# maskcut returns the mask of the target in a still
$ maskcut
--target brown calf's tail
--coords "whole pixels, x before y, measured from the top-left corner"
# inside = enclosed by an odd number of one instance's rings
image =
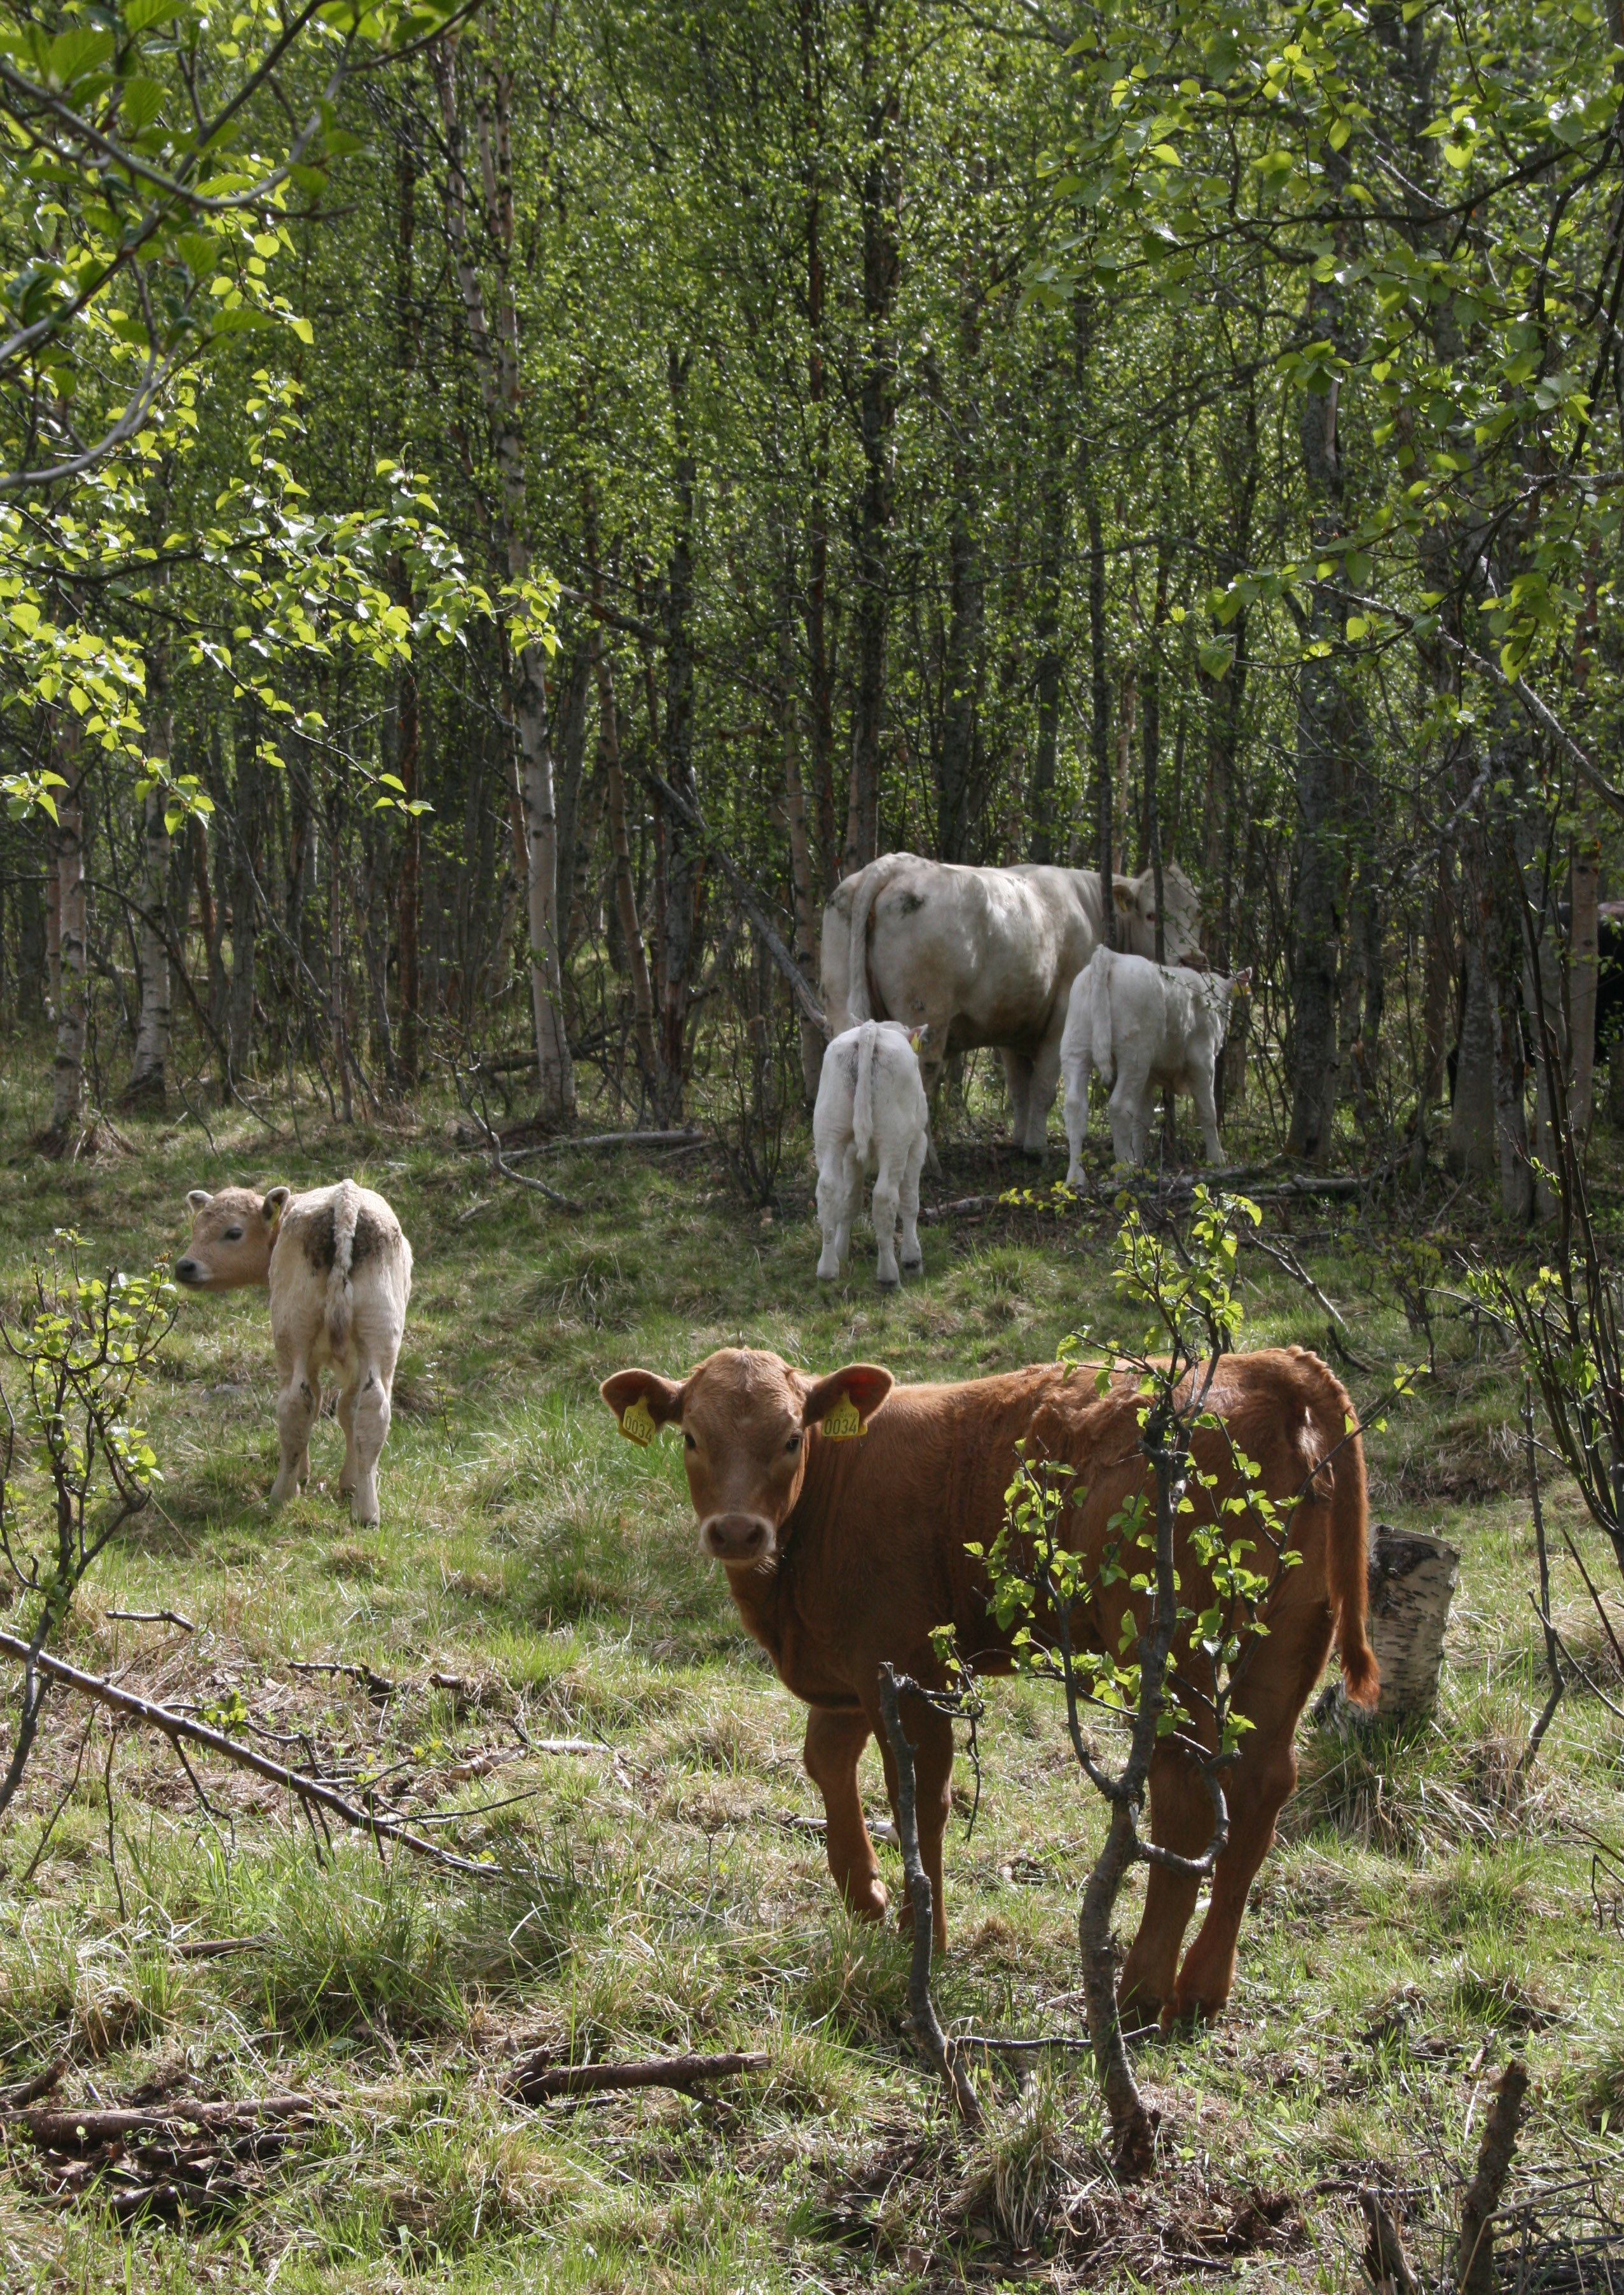
[[[1374,1711],[1380,1691],[1380,1669],[1367,1633],[1368,1580],[1367,1478],[1360,1436],[1337,1437],[1342,1443],[1328,1468],[1333,1477],[1328,1572],[1345,1692],[1351,1703]],[[1355,1416],[1339,1383],[1335,1383],[1348,1420]]]

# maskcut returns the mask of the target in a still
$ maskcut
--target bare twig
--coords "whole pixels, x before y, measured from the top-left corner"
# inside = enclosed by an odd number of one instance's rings
[[[195,1632],[196,1629],[193,1622],[168,1608],[153,1611],[110,1610],[105,1614],[109,1619],[143,1623],[167,1623],[188,1633]]]
[[[476,1860],[457,1856],[377,1811],[355,1806],[322,1781],[279,1764],[221,1732],[41,1652],[35,1662],[46,1678],[97,1701],[113,1711],[153,1727],[178,1745],[183,1741],[202,1745],[224,1758],[282,1786],[306,1808],[329,1812],[379,1842],[391,1841],[446,1868],[487,1877],[491,1867]],[[0,1632],[0,1649],[14,1656],[27,1656],[29,1645]]]
[[[1365,2271],[1376,2295],[1421,2295],[1420,2285],[1408,2260],[1400,2233],[1379,2192],[1366,2186],[1357,2193],[1369,2230],[1363,2260]]]
[[[914,1926],[909,1986],[910,2011],[918,2035],[962,2118],[974,2128],[981,2125],[982,2112],[975,2092],[957,2059],[956,2046],[943,2031],[929,1990],[929,1974],[933,1940],[933,1889],[923,1865],[918,1842],[913,1747],[902,1725],[898,1697],[899,1688],[915,1689],[915,1685],[885,1663],[878,1668],[881,1711],[897,1774],[896,1816]]]
[[[67,2058],[59,2058],[43,2070],[12,2087],[0,2092],[0,2111],[14,2111],[33,2103],[53,2090],[66,2075],[69,2066]]]
[[[306,2095],[282,2095],[238,2102],[199,2102],[176,2098],[154,2106],[76,2110],[58,2108],[21,2111],[15,2118],[40,2148],[78,2148],[182,2124],[210,2129],[245,2127],[259,2120],[314,2115],[316,2101]]]

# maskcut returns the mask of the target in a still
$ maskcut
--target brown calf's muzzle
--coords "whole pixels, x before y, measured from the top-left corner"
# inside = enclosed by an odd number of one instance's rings
[[[700,1523],[701,1549],[710,1557],[731,1565],[756,1564],[771,1558],[777,1540],[774,1523],[761,1515],[739,1512],[712,1515]]]

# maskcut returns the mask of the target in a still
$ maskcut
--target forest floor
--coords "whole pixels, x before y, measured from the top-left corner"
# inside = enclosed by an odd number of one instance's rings
[[[389,1195],[418,1264],[376,1531],[353,1528],[335,1499],[340,1435],[316,1428],[312,1491],[271,1520],[273,1364],[263,1295],[184,1299],[143,1412],[165,1474],[159,1502],[97,1566],[63,1654],[134,1688],[313,1739],[328,1767],[386,1772],[388,1801],[494,1866],[475,1882],[341,1837],[323,1857],[274,1788],[205,1759],[208,1816],[168,1748],[134,1730],[112,1739],[65,1696],[0,1841],[0,2080],[13,2085],[65,2057],[64,2103],[305,2095],[314,2112],[256,2160],[220,2144],[201,2207],[122,2226],[93,2195],[66,2201],[14,2128],[0,2185],[0,2286],[9,2290],[761,2289],[1000,2287],[1355,2288],[1359,2185],[1383,2185],[1430,2272],[1507,2049],[1524,2049],[1535,2084],[1509,2200],[1538,2201],[1542,2233],[1583,2229],[1583,2188],[1624,2186],[1624,1881],[1593,1850],[1624,1834],[1624,1727],[1583,1690],[1568,1696],[1528,1776],[1517,1764],[1545,1688],[1515,1369],[1492,1329],[1440,1303],[1437,1376],[1368,1444],[1375,1517],[1451,1539],[1464,1554],[1436,1720],[1349,1744],[1303,1719],[1301,1785],[1253,1895],[1230,2010],[1215,2030],[1143,2049],[1138,2070],[1162,2114],[1158,2171],[1131,2191],[1113,2183],[1085,2060],[1057,2053],[1024,2088],[1001,2068],[983,2075],[986,2129],[955,2126],[908,2034],[902,1941],[846,1920],[825,1872],[796,1706],[741,1632],[720,1572],[699,1560],[677,1446],[624,1442],[596,1394],[600,1377],[632,1361],[679,1372],[717,1345],[747,1340],[820,1369],[866,1357],[907,1378],[985,1372],[1048,1357],[1079,1326],[1116,1329],[1110,1206],[1002,1210],[926,1229],[925,1278],[882,1300],[865,1235],[846,1284],[819,1288],[808,1160],[790,1157],[771,1213],[747,1205],[712,1153],[565,1152],[529,1164],[585,1208],[564,1213],[456,1146],[449,1121],[339,1136],[275,1107],[166,1123],[120,1120],[135,1151],[63,1167],[30,1150],[37,1047],[0,1052],[0,1315],[15,1319],[55,1228],[78,1229],[90,1265],[138,1270],[184,1244],[187,1187],[356,1176]],[[1031,2036],[1079,2031],[1076,1899],[1101,1822],[1046,1695],[992,1684],[975,1825],[964,1771],[946,1862],[951,1947],[936,1982],[949,2027]],[[1347,1319],[1362,1402],[1423,1351],[1392,1280],[1423,1239],[1452,1255],[1493,1230],[1444,1180],[1405,1199],[1290,1208],[1293,1246]],[[701,2099],[657,2090],[518,2106],[503,2077],[539,2046],[565,2062],[743,2049],[770,2063]],[[1263,1255],[1243,1257],[1248,1342],[1326,1344],[1326,1314]],[[1007,1150],[951,1149],[937,1202],[1030,1181]],[[1599,1680],[1611,1660],[1571,1564],[1557,1562],[1557,1621]],[[1546,1501],[1620,1610],[1616,1567],[1570,1493],[1554,1482]],[[292,1667],[296,1659],[370,1666],[396,1693]],[[177,1611],[196,1630],[115,1620],[117,1610]],[[539,1736],[591,1738],[587,1755],[526,1752]],[[866,1799],[885,1806],[872,1748]]]

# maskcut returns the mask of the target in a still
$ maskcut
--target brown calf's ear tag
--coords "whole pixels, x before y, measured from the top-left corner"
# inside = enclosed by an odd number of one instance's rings
[[[821,1432],[827,1439],[836,1441],[865,1436],[867,1429],[861,1416],[849,1394],[844,1394],[832,1409],[826,1413],[820,1422]]]
[[[626,1408],[618,1423],[623,1435],[641,1446],[647,1446],[655,1437],[658,1430],[648,1407],[646,1398],[640,1395]]]

